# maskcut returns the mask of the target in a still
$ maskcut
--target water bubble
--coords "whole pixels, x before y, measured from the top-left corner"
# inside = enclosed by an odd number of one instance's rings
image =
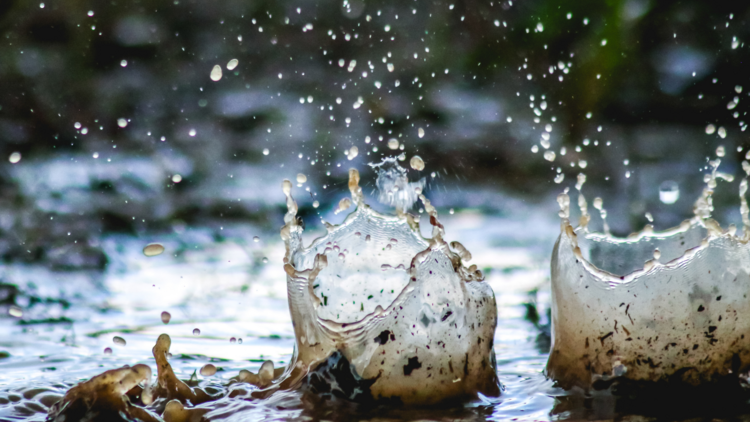
[[[238,59],[232,59],[227,63],[226,68],[230,71],[235,69],[238,65]]]
[[[305,174],[301,173],[299,173],[298,175],[297,173],[296,179],[299,184],[303,184],[307,182],[307,177]]]
[[[199,328],[195,328],[192,332],[192,333],[194,336],[198,336],[202,333],[201,332]]]
[[[549,161],[551,162],[555,160],[556,155],[554,151],[545,151],[543,156],[545,160]]]
[[[9,162],[13,164],[14,164],[18,163],[21,159],[21,153],[19,152],[14,152],[10,154],[9,158]]]
[[[269,155],[270,152],[268,148],[264,148],[262,152],[264,156],[265,154],[266,156]]]
[[[237,340],[236,339],[235,337],[231,337],[229,340],[230,344],[235,344]]]
[[[126,346],[126,342],[123,338],[118,336],[114,336],[113,338],[113,342],[115,345],[122,346]]]
[[[175,183],[180,183],[182,180],[182,176],[180,174],[176,174],[172,176],[172,182]]]
[[[164,246],[158,243],[151,243],[146,245],[143,249],[143,254],[148,257],[151,257],[159,255],[164,252],[165,249]]]
[[[13,317],[19,318],[23,316],[23,311],[20,307],[13,305],[9,307],[8,314]]]
[[[112,350],[110,347],[106,347],[103,352],[106,355],[111,355],[113,351]]]
[[[399,148],[399,143],[397,139],[393,138],[392,138],[388,140],[388,144],[387,144],[390,149],[395,150]]]
[[[675,181],[668,180],[661,183],[659,187],[659,198],[662,203],[667,204],[672,204],[676,202],[679,198],[680,191],[679,190],[679,186]]]
[[[222,77],[222,69],[220,65],[215,65],[212,69],[212,70],[210,74],[210,79],[213,81],[219,81]]]
[[[205,364],[200,370],[200,374],[203,376],[212,376],[216,374],[217,370],[217,368],[212,364]]]
[[[425,134],[425,133],[424,129],[420,127],[419,129],[418,127],[418,136],[419,138],[423,138]]]
[[[705,129],[705,133],[709,135],[715,133],[716,127],[712,124],[708,124]]]
[[[418,171],[422,171],[424,169],[425,165],[423,160],[420,156],[416,155],[411,158],[410,163],[411,168]]]
[[[117,121],[117,123],[120,128],[124,128],[128,125],[128,121],[124,118],[118,118]]]
[[[161,322],[162,320],[163,324],[167,324],[169,323],[171,319],[171,315],[169,312],[165,311],[161,313]]]

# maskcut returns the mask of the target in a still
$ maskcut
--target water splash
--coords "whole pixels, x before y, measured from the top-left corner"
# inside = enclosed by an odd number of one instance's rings
[[[458,241],[453,244],[454,251],[443,239],[445,232],[435,209],[422,193],[423,182],[409,183],[404,170],[392,158],[378,165],[379,200],[396,206],[397,216],[383,215],[372,210],[364,201],[357,170],[350,170],[349,185],[352,201],[357,207],[340,226],[330,226],[327,236],[316,240],[306,249],[301,243],[302,227],[295,219],[297,206],[284,183],[289,209],[281,235],[286,244],[285,269],[287,276],[290,309],[294,323],[297,345],[293,359],[283,376],[268,388],[268,392],[305,385],[308,374],[314,373],[334,389],[343,387],[329,367],[345,362],[352,372],[345,374],[355,380],[356,388],[340,391],[344,396],[356,401],[393,400],[409,404],[428,404],[456,398],[499,394],[492,347],[496,322],[496,306],[492,289],[483,282],[483,274],[475,266],[465,267],[462,262],[472,256]],[[404,212],[418,198],[422,201],[433,228],[432,238],[422,238],[416,217]]]
[[[577,386],[587,389],[608,385],[613,379],[678,383],[693,385],[731,380],[739,387],[739,376],[750,371],[750,304],[746,299],[750,286],[750,213],[745,196],[750,163],[742,162],[746,175],[740,183],[740,210],[744,227],[740,235],[732,224],[725,229],[710,216],[714,209],[712,199],[718,180],[732,180],[732,176],[718,172],[720,158],[709,161],[710,171],[704,178],[706,185],[694,206],[694,217],[671,229],[656,233],[651,224],[623,239],[610,236],[605,222],[605,234],[589,233],[586,201],[580,190],[586,177],[578,179],[580,222],[576,229],[570,223],[570,201],[567,192],[559,195],[561,232],[552,255],[552,348],[546,370],[547,374],[565,388]],[[602,202],[598,197],[593,204],[605,216]],[[676,202],[675,195],[664,203]]]

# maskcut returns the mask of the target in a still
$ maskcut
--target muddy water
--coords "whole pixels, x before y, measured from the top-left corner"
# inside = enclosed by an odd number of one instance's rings
[[[271,359],[277,367],[289,362],[295,341],[287,303],[285,275],[280,264],[284,251],[278,235],[248,224],[220,227],[225,237],[217,242],[209,229],[188,229],[182,232],[150,237],[113,236],[102,239],[102,246],[110,260],[106,272],[58,272],[27,265],[3,266],[3,279],[20,287],[15,303],[28,303],[21,318],[5,317],[0,329],[0,350],[4,351],[0,364],[0,419],[45,420],[47,408],[71,386],[106,370],[139,363],[155,366],[150,351],[158,334],[167,333],[172,337],[171,364],[178,376],[186,380],[195,375],[203,388],[223,391],[227,380],[244,368],[256,372],[264,360]],[[397,408],[369,411],[359,417],[379,415],[404,420],[420,417],[481,419],[486,417],[540,419],[548,418],[559,392],[542,375],[548,345],[544,334],[527,317],[527,303],[538,303],[542,325],[546,324],[545,310],[549,302],[546,256],[558,223],[552,218],[544,218],[545,209],[527,210],[544,223],[524,231],[515,216],[496,216],[467,211],[445,216],[446,226],[474,252],[473,263],[484,269],[487,281],[497,293],[499,319],[495,345],[498,374],[506,389],[500,399],[481,400],[450,411],[429,412]],[[320,417],[333,408],[291,391],[261,402],[227,398],[202,406],[212,409],[206,416],[210,420],[260,418],[285,419],[303,416]],[[143,247],[159,241],[165,252],[151,257],[144,255]],[[218,368],[214,376],[200,376],[200,369],[209,362]],[[339,417],[358,410],[346,406],[335,409]],[[66,303],[36,303],[37,298],[58,298]],[[168,325],[163,322],[162,312],[171,314]],[[313,228],[309,240],[322,232]]]

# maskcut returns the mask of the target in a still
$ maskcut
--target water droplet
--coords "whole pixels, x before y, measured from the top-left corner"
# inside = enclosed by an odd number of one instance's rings
[[[128,121],[124,118],[118,118],[117,121],[117,123],[120,128],[124,128],[128,125]]]
[[[13,317],[19,318],[23,316],[23,310],[19,307],[15,305],[11,305],[8,310],[8,314]]]
[[[192,333],[193,333],[194,336],[198,336],[202,333],[201,332],[199,328],[195,328]]]
[[[171,319],[171,315],[169,312],[165,311],[161,313],[161,322],[162,320],[163,324],[167,324],[169,323]]]
[[[113,351],[112,350],[110,347],[106,347],[103,352],[106,355],[111,355]]]
[[[708,124],[705,129],[705,133],[709,135],[715,133],[716,127],[712,124]]]
[[[717,157],[724,157],[725,155],[725,147],[723,146],[719,146],[718,148],[717,146],[716,153]]]
[[[236,339],[235,337],[231,337],[229,340],[230,344],[235,344],[237,340]]]
[[[358,149],[356,146],[352,146],[348,151],[347,158],[350,160],[354,159],[358,154]]]
[[[297,173],[296,179],[299,184],[303,184],[307,182],[307,177],[305,174],[301,173],[299,173],[298,175]]]
[[[319,205],[319,201],[316,200],[312,202],[314,203],[312,204],[314,208],[318,208],[320,204]]]
[[[726,130],[723,126],[718,128],[718,135],[723,139],[726,137],[727,133],[726,134]]]
[[[126,342],[123,338],[118,336],[114,336],[113,339],[113,343],[119,346],[126,346]]]
[[[646,212],[645,215],[646,219],[650,222],[653,222],[654,220],[652,214],[650,212]]]
[[[545,160],[549,161],[551,162],[555,160],[556,155],[554,151],[545,151],[543,156]]]
[[[159,255],[164,252],[165,249],[164,246],[158,243],[150,243],[143,248],[143,254],[146,256],[151,257]]]
[[[558,174],[557,174],[554,179],[554,182],[558,184],[562,182],[564,179],[564,174],[562,173]]]
[[[172,179],[173,183],[180,183],[182,180],[182,176],[180,174],[176,174],[172,176]]]
[[[672,204],[676,202],[679,198],[680,191],[679,190],[679,186],[675,181],[668,180],[661,183],[659,187],[659,197],[661,202],[665,204]]]
[[[222,69],[220,65],[215,65],[212,69],[212,70],[210,74],[210,79],[214,81],[219,81],[222,77]]]
[[[393,72],[395,69],[394,64],[392,63],[387,63],[387,68],[389,72]]]
[[[418,171],[422,171],[424,169],[425,165],[423,160],[420,156],[416,155],[411,158],[410,163],[411,168]]]
[[[127,60],[122,59],[120,63],[121,67],[126,67],[128,63]]]
[[[388,144],[387,144],[390,149],[395,150],[399,148],[399,142],[397,139],[393,138],[391,138],[390,140],[389,138]]]
[[[257,243],[261,240],[260,239],[259,236],[254,236],[253,239],[254,242]]]
[[[267,155],[265,156],[269,155],[270,152],[268,148],[264,148],[263,151],[263,155]]]
[[[195,129],[190,129],[188,133],[190,137],[195,137],[197,133]]]
[[[14,152],[10,154],[9,158],[9,162],[13,164],[14,164],[18,163],[21,159],[21,153],[19,152]]]
[[[232,59],[227,63],[226,68],[231,71],[235,69],[238,65],[238,59]]]
[[[212,364],[206,364],[200,369],[200,373],[201,375],[206,377],[215,375],[217,371],[217,368]]]
[[[262,259],[262,263],[265,264],[267,264],[269,261],[267,257],[263,257]]]
[[[423,138],[425,134],[425,133],[424,129],[420,127],[419,129],[418,127],[418,136],[419,138]]]

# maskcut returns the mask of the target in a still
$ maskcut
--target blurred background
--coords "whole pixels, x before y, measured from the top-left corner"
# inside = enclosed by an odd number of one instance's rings
[[[426,178],[426,192],[446,220],[447,236],[465,243],[497,291],[504,342],[497,345],[498,355],[520,353],[513,343],[536,336],[536,330],[523,321],[524,302],[546,301],[536,293],[548,278],[549,256],[559,229],[555,196],[585,173],[587,198],[602,197],[614,234],[625,235],[652,221],[658,231],[692,216],[692,205],[703,187],[709,159],[723,146],[721,170],[737,178],[721,182],[715,197],[716,216],[723,225],[740,220],[737,192],[747,146],[749,3],[733,1],[661,0],[552,1],[548,0],[417,1],[309,0],[114,0],[3,0],[0,7],[0,320],[14,318],[0,333],[0,363],[9,379],[47,370],[18,356],[54,353],[61,343],[100,352],[106,343],[122,354],[145,359],[156,334],[164,330],[159,312],[172,311],[171,335],[191,338],[196,322],[219,343],[214,350],[195,341],[195,351],[225,356],[227,337],[245,337],[245,350],[227,358],[270,355],[282,363],[294,345],[285,300],[279,231],[286,208],[280,180],[293,179],[301,216],[312,233],[322,233],[321,220],[340,222],[333,210],[345,195],[348,168],[360,169],[366,194],[375,189],[370,163],[400,155],[406,168],[414,154],[425,160],[425,170],[410,169],[412,179]],[[103,335],[114,332],[143,347],[117,348]],[[141,251],[151,241],[165,245],[164,255],[146,259]],[[539,374],[548,344],[543,342],[529,373]],[[91,361],[86,377],[101,367],[101,356]],[[545,324],[542,311],[533,324]],[[275,353],[274,338],[284,342]]]

